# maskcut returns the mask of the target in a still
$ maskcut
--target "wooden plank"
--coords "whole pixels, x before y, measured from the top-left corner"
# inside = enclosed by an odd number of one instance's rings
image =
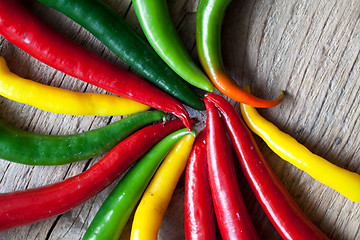
[[[360,174],[359,128],[359,92],[360,12],[358,0],[271,1],[259,0],[257,1],[233,1],[225,17],[223,29],[223,55],[226,68],[232,77],[241,85],[250,84],[255,95],[265,98],[275,98],[282,88],[287,91],[287,95],[283,103],[275,108],[260,110],[261,114],[273,122],[280,128],[293,136],[315,153],[324,157],[331,162]],[[332,239],[360,239],[360,204],[352,202],[279,158],[258,138],[256,138],[265,157],[307,216]],[[0,97],[1,119],[21,129],[46,134],[65,134],[85,131],[103,126],[121,117],[110,117],[69,116],[50,113]],[[120,178],[116,182],[99,194],[78,207],[62,215],[41,222],[0,233],[0,239],[81,239],[97,211]],[[90,160],[64,166],[32,167],[0,160],[0,192],[7,192],[35,187],[59,181],[82,172],[101,158],[100,156]],[[34,59],[0,36],[0,55],[5,57],[11,70],[21,76],[50,85],[82,92],[106,92],[55,70]],[[90,50],[123,68],[128,69],[126,65],[83,28],[60,14],[32,1],[33,9],[47,22],[67,36]],[[178,1],[168,0],[170,12],[183,42],[196,61],[198,62],[195,39],[195,16],[197,1],[185,0]],[[182,178],[167,212],[158,239],[183,239],[183,178]],[[240,170],[238,170],[240,184],[249,212],[262,239],[281,239],[255,199]],[[142,33],[130,0],[106,0],[106,2],[140,33]],[[195,129],[199,130],[204,127],[207,113],[188,109],[191,116],[199,119]],[[130,220],[121,239],[128,239],[131,226]],[[237,109],[239,104],[230,101]]]

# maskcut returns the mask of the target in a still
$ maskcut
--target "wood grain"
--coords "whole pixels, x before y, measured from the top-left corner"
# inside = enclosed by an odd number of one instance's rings
[[[223,31],[223,54],[226,67],[231,76],[241,85],[250,84],[255,95],[265,98],[275,98],[283,88],[287,94],[283,104],[271,109],[261,110],[261,114],[302,143],[315,153],[335,164],[360,174],[360,120],[360,93],[360,57],[360,15],[359,0],[316,0],[312,1],[298,0],[257,0],[253,1],[235,0],[231,4],[225,17]],[[352,202],[333,190],[323,185],[301,171],[277,157],[261,140],[256,138],[262,151],[274,170],[308,217],[332,239],[360,239],[360,204]],[[0,97],[0,118],[10,124],[27,131],[55,135],[81,132],[100,127],[120,119],[119,117],[70,116],[50,113]],[[119,179],[115,183],[83,204],[64,214],[41,222],[0,233],[0,239],[81,239],[100,206]],[[63,180],[84,171],[101,158],[101,156],[82,162],[61,166],[28,166],[0,160],[0,193],[36,187]],[[104,93],[104,91],[59,72],[41,63],[0,37],[0,55],[5,57],[11,70],[17,74],[41,83],[82,92],[97,92]],[[33,10],[47,22],[70,38],[122,68],[132,70],[85,30],[62,15],[32,0]],[[174,22],[182,39],[196,61],[197,57],[195,38],[195,16],[197,1],[185,0],[168,0],[169,6]],[[165,218],[158,239],[183,239],[183,179],[181,179]],[[238,170],[240,184],[249,212],[262,239],[281,239],[261,209],[240,171]],[[108,4],[132,26],[141,33],[140,27],[129,0],[105,0]],[[191,116],[198,119],[197,130],[203,128],[206,120],[206,114],[188,108]],[[121,239],[128,239],[131,225],[128,224]],[[233,101],[229,101],[237,108],[240,106]]]

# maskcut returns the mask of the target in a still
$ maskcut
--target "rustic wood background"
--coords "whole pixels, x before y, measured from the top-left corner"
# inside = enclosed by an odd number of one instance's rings
[[[255,95],[265,98],[275,98],[282,89],[286,90],[287,96],[282,104],[272,109],[260,110],[263,115],[282,129],[293,136],[315,153],[342,167],[360,173],[359,101],[360,75],[360,13],[359,0],[290,0],[286,1],[274,0],[260,0],[254,1],[234,0],[231,4],[225,18],[223,30],[223,53],[226,67],[233,78],[241,85],[250,84]],[[360,204],[352,202],[333,190],[323,185],[278,157],[257,137],[262,151],[279,177],[308,217],[332,239],[360,239]],[[0,96],[0,119],[24,130],[51,135],[77,133],[100,127],[121,118],[119,117],[103,117],[59,115],[39,110],[33,107],[11,101]],[[41,222],[0,233],[0,239],[81,239],[97,211],[115,184],[113,184],[102,192],[76,208],[64,214]],[[65,179],[84,171],[101,158],[101,156],[89,160],[62,166],[28,166],[0,160],[0,193],[37,187]],[[0,37],[0,54],[5,57],[11,70],[19,75],[45,84],[83,92],[104,92],[102,90],[72,78],[41,63]],[[122,68],[129,68],[90,34],[72,21],[40,4],[33,1],[32,6],[34,11],[50,24],[70,38]],[[175,24],[186,46],[197,61],[197,56],[195,44],[195,16],[197,1],[189,0],[168,0],[171,13]],[[182,179],[179,183],[159,234],[159,239],[183,239],[183,205],[184,191]],[[281,239],[265,215],[239,171],[240,184],[249,212],[262,239]],[[124,17],[127,22],[141,32],[130,0],[107,0],[111,7]],[[196,129],[200,129],[205,125],[206,113],[189,110],[191,115],[199,120]],[[129,223],[120,239],[128,239],[130,227]],[[240,107],[232,101],[235,106]]]

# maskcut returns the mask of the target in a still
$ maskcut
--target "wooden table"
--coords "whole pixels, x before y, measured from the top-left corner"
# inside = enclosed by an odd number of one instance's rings
[[[360,83],[360,13],[359,0],[316,0],[312,1],[298,0],[279,1],[275,0],[240,1],[234,0],[226,15],[223,30],[223,54],[226,67],[232,77],[241,85],[250,84],[255,95],[264,98],[275,98],[283,88],[288,93],[282,104],[272,109],[260,110],[261,114],[309,148],[310,150],[337,165],[360,174],[360,120],[360,99],[359,95]],[[274,170],[308,217],[332,239],[360,239],[360,204],[349,200],[278,157],[257,137],[260,148]],[[52,135],[76,133],[103,126],[121,118],[114,117],[70,116],[50,113],[0,97],[1,119],[23,130]],[[115,185],[115,183],[102,192],[76,208],[62,215],[41,222],[0,233],[0,239],[80,239],[86,230],[100,206]],[[36,187],[66,179],[83,171],[99,160],[101,156],[90,160],[62,166],[27,166],[0,160],[0,193]],[[0,37],[0,54],[5,57],[11,70],[18,75],[46,84],[82,92],[105,92],[100,89],[70,77],[41,63]],[[60,14],[34,2],[33,8],[44,20],[69,37],[83,46],[123,68],[127,66],[84,29]],[[179,33],[187,48],[197,61],[195,41],[195,16],[197,1],[181,0],[168,0],[170,10]],[[182,178],[176,190],[159,235],[159,239],[183,239],[183,217],[184,179]],[[239,170],[240,184],[245,201],[256,228],[262,239],[281,239],[263,212]],[[107,0],[111,7],[124,17],[127,22],[141,32],[130,0]],[[197,130],[203,128],[206,118],[205,112],[200,112],[189,109],[190,114],[198,119]],[[130,224],[128,224],[121,239],[129,239]],[[238,109],[238,104],[231,101]]]

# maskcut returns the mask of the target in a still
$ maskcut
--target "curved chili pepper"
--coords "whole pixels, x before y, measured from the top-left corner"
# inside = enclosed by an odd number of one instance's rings
[[[121,142],[116,146],[98,162],[86,171],[63,181],[53,184],[31,189],[6,193],[0,193],[0,231],[2,231],[46,219],[47,218],[61,214],[77,206],[101,191],[118,177],[133,163],[140,158],[159,141],[172,132],[181,128],[183,125],[180,120],[168,121],[165,125],[162,123],[152,125],[140,130]]]
[[[204,110],[204,104],[188,84],[181,79],[157,54],[146,40],[131,27],[119,16],[104,3],[98,0],[38,0],[46,5],[59,11],[75,21],[85,28],[97,38],[120,58],[144,77],[155,85],[178,99],[184,103],[196,109],[200,110]]]
[[[216,107],[212,103],[205,99],[205,104],[207,111],[207,156],[208,162],[209,180],[216,217],[222,238],[226,240],[246,239],[251,240],[259,239],[255,229],[243,201],[235,171],[231,148],[226,136],[225,130]]]
[[[298,142],[294,138],[278,129],[275,125],[265,119],[257,112],[255,108],[245,105],[241,105],[241,111],[244,119],[249,128],[255,133],[262,138],[271,149],[284,160],[287,161],[308,174],[315,179],[324,184],[332,188],[351,200],[356,202],[360,202],[360,175],[356,173],[339,167],[331,163],[325,159],[311,152],[303,145]]]
[[[109,240],[111,239],[118,240],[131,214],[161,162],[164,159],[171,149],[184,135],[191,134],[195,135],[195,132],[188,132],[186,128],[175,132],[166,137],[162,140],[134,165],[126,174],[105,201],[100,208],[85,234],[82,240],[89,239],[105,239]]]
[[[285,187],[273,171],[268,163],[262,154],[253,137],[231,104],[221,97],[217,95],[209,93],[206,98],[215,104],[219,110],[228,132],[244,173],[255,195],[268,217],[283,239],[298,239],[311,240],[328,239],[324,233],[312,223],[310,219],[304,214]]]
[[[196,15],[196,33],[197,47],[200,61],[206,73],[219,91],[236,101],[257,107],[267,108],[275,106],[283,100],[284,96],[284,92],[283,91],[277,100],[266,100],[258,98],[245,91],[232,80],[225,70],[221,54],[221,29],[225,11],[231,0],[200,0],[198,4]]]
[[[0,121],[0,158],[10,161],[30,165],[59,165],[87,159],[104,153],[112,148],[122,140],[141,127],[154,121],[165,119],[165,113],[158,111],[147,111],[149,112],[138,113],[103,127],[85,132],[76,134],[66,135],[44,135],[17,129],[9,125],[4,122]]]
[[[215,90],[213,85],[200,68],[199,68],[190,55],[183,44],[173,24],[168,8],[166,0],[158,0],[154,1],[142,0],[132,0],[133,6],[145,35],[152,46],[160,57],[179,75],[186,81],[191,84],[206,91],[212,92]]]
[[[26,79],[20,77],[10,71],[4,58],[0,56],[0,95],[15,101],[33,106],[46,111],[62,114],[83,115],[111,116],[116,115],[126,115],[149,110],[150,107],[129,99],[106,94],[92,93],[80,93],[45,85]]]
[[[169,112],[180,118],[188,129],[191,130],[190,118],[186,110],[176,99],[157,88],[150,83],[143,80],[128,72],[123,70],[85,49],[56,31],[32,13],[18,0],[9,1],[7,0],[0,0],[0,34],[8,40],[42,62],[63,72],[84,81],[102,88],[112,93],[131,99],[149,106]]]
[[[214,212],[209,183],[207,160],[206,129],[203,129],[198,135],[196,139],[191,153],[189,159],[186,170],[185,181],[184,219],[185,237],[186,240],[216,240],[216,228]]]
[[[164,160],[151,181],[144,194],[135,213],[131,233],[131,239],[157,239],[158,232],[160,228],[162,219],[168,206],[179,179],[185,167],[195,139],[194,135],[190,134],[185,136],[177,143]]]

